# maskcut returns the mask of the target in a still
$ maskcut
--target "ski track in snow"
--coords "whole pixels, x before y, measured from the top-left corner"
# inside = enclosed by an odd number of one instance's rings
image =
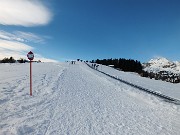
[[[25,134],[34,135],[100,135],[98,134],[125,135],[133,134],[142,135],[153,135],[157,134],[162,135],[180,135],[180,110],[179,106],[167,103],[153,96],[121,83],[91,69],[84,64],[80,63],[73,65],[66,63],[60,63],[54,64],[50,63],[40,63],[38,64],[33,64],[33,96],[29,97],[29,77],[27,69],[20,68],[19,65],[15,66],[11,69],[2,69],[1,71],[5,70],[6,72],[0,76],[0,91],[1,89],[0,98],[0,135],[27,135]],[[20,74],[16,76],[15,71]],[[23,66],[28,68],[28,64]]]

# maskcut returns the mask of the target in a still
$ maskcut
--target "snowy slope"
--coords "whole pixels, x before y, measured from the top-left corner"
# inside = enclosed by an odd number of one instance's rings
[[[24,135],[28,134],[35,135],[80,135],[84,134],[87,135],[105,134],[124,135],[130,134],[153,135],[157,134],[162,135],[166,134],[169,135],[179,135],[180,131],[180,117],[179,119],[180,111],[180,106],[167,103],[155,97],[128,86],[112,79],[90,68],[86,65],[82,63],[78,63],[74,65],[71,65],[67,63],[39,63],[37,64],[33,63],[33,96],[29,97],[29,85],[28,64],[11,64],[13,65],[5,64],[0,64],[0,88],[1,92],[0,107],[0,134],[5,135]]]
[[[155,59],[151,59],[148,63],[144,64],[144,68],[145,66],[144,70],[149,72],[153,72],[156,73],[160,71],[167,71],[171,73],[176,73],[180,74],[180,63],[176,61],[176,62],[169,61],[168,59],[164,58],[157,58]]]
[[[153,91],[155,91],[159,93],[161,93],[170,97],[172,97],[180,100],[180,84],[174,84],[167,82],[159,80],[155,80],[139,76],[137,73],[130,72],[126,72],[120,71],[110,67],[106,66],[100,65],[98,69],[99,70],[109,74],[116,77],[124,80],[134,84],[140,86],[144,88],[147,88]]]

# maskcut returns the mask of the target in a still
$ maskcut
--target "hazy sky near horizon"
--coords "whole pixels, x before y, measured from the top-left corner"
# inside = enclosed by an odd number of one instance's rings
[[[28,51],[34,51],[36,59],[40,59],[43,61],[62,61],[71,60],[79,58],[84,60],[88,60],[110,58],[130,58],[145,62],[155,57],[165,57],[171,60],[180,60],[180,0],[29,0],[0,0],[0,58],[12,56],[16,58],[25,57]]]

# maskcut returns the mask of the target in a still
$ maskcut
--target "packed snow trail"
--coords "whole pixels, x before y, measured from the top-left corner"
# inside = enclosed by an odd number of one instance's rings
[[[59,134],[68,135],[94,135],[105,134],[124,135],[128,134],[149,135],[159,134],[160,135],[179,135],[180,131],[180,117],[179,119],[180,111],[178,106],[165,103],[145,93],[137,92],[137,90],[126,85],[113,80],[91,69],[86,64],[78,63],[74,65],[64,64],[39,64],[33,66],[37,68],[34,72],[33,89],[33,97],[30,97],[28,92],[28,85],[29,79],[25,72],[21,74],[25,76],[22,80],[22,76],[13,80],[9,84],[5,81],[0,84],[1,88],[2,99],[0,105],[0,134],[6,134],[23,135],[27,134],[38,135],[61,135]]]

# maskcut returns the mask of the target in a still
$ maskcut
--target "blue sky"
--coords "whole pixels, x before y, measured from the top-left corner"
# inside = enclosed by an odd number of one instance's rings
[[[14,57],[26,57],[27,52],[31,50],[35,53],[36,59],[41,59],[45,61],[51,61],[55,60],[60,61],[71,60],[79,58],[84,60],[88,60],[110,58],[127,58],[136,59],[142,62],[146,62],[152,58],[157,57],[165,57],[171,60],[176,60],[180,61],[180,7],[180,0],[30,0],[32,1],[24,0],[0,0],[0,6],[5,8],[0,9],[0,50],[1,52],[0,57],[15,55]]]

